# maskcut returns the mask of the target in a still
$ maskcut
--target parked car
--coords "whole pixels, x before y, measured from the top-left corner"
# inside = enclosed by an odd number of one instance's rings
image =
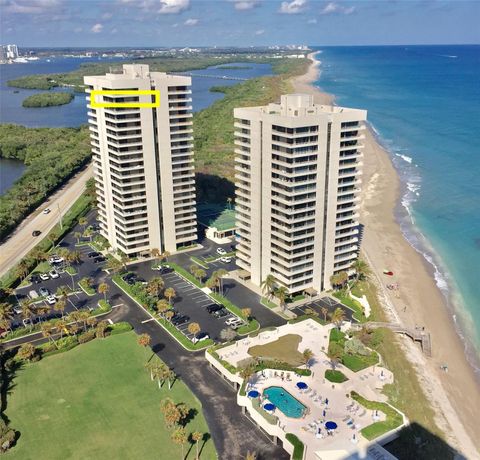
[[[100,263],[107,261],[105,260],[107,259],[103,256],[101,255],[99,256],[94,258],[93,261],[93,262],[97,264]]]
[[[55,279],[59,278],[60,275],[59,274],[56,270],[52,270],[48,273],[49,275],[52,279]]]
[[[55,295],[50,295],[46,298],[46,302],[50,305],[54,305],[56,303],[56,299],[57,300]]]
[[[43,214],[48,214],[52,211],[48,208],[45,208],[43,211]]]
[[[95,251],[90,251],[92,252],[88,252],[87,255],[88,258],[92,258],[97,257],[101,255],[99,252]]]
[[[38,274],[34,274],[30,276],[29,280],[32,284],[33,283],[37,284],[41,282],[41,279],[39,275]]]
[[[171,321],[173,325],[178,326],[187,323],[190,319],[191,318],[187,315],[177,315],[173,317],[172,316],[172,321]]]
[[[49,258],[49,263],[51,264],[55,264],[62,263],[64,260],[65,259],[55,254]]]
[[[230,258],[232,257],[221,257],[221,262],[228,263],[230,263],[232,259]]]
[[[233,330],[235,330],[242,326],[245,323],[242,320],[238,319],[237,320],[229,325]]]
[[[173,269],[168,265],[157,265],[155,266],[151,266],[152,270],[159,271],[159,274],[167,274],[173,272]]]
[[[50,291],[46,288],[45,287],[41,287],[39,290],[39,292],[40,296],[45,297],[49,296],[50,295]]]
[[[209,334],[206,332],[202,332],[195,336],[191,339],[194,344],[208,339],[210,338]]]
[[[229,326],[230,325],[234,324],[239,321],[242,323],[243,321],[239,318],[236,316],[235,316],[228,318],[225,322],[225,324]]]
[[[92,230],[95,231],[100,231],[100,225],[97,223],[93,223],[91,226]]]
[[[220,318],[227,316],[229,313],[227,309],[223,308],[222,309],[215,311],[213,314],[215,317]]]
[[[41,273],[39,276],[42,281],[46,281],[50,279],[50,277],[48,273]]]
[[[33,238],[34,237],[38,237],[41,233],[42,232],[38,230],[34,230],[32,233]]]
[[[22,313],[22,309],[19,305],[15,305],[13,308],[14,313],[18,315],[20,315]]]
[[[208,306],[207,305],[206,311],[211,314],[217,311],[222,309],[223,307],[220,305],[216,304],[212,304]]]
[[[23,326],[26,327],[32,326],[33,324],[32,320],[30,318],[26,318],[22,320]]]
[[[218,252],[216,253],[220,255],[224,255],[226,254],[226,250],[220,247],[218,248],[217,248],[216,252]]]
[[[29,292],[29,296],[31,299],[35,299],[39,297],[39,294],[34,290],[30,290]]]

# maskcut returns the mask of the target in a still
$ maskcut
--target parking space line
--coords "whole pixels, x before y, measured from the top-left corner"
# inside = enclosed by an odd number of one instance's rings
[[[142,323],[143,324],[150,322],[155,320],[155,318],[148,318],[150,319],[143,320]]]

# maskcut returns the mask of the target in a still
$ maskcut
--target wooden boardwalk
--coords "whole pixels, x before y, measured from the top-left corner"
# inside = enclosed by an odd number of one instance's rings
[[[352,324],[352,328],[357,330],[363,328],[387,328],[393,331],[393,332],[406,335],[416,342],[420,342],[423,352],[426,356],[431,357],[432,355],[432,350],[430,333],[429,333],[422,329],[413,329],[407,328],[399,324],[394,323],[378,322],[366,322],[368,323]]]

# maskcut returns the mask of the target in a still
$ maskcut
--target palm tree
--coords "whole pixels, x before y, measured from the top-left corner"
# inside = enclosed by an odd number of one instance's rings
[[[164,287],[164,282],[163,278],[159,277],[153,277],[148,283],[145,289],[148,294],[152,296],[158,296],[163,289]]]
[[[9,323],[9,325],[14,316],[13,308],[11,304],[5,302],[0,304],[0,321],[5,321]],[[7,328],[5,329],[9,329],[11,328]]]
[[[78,232],[74,232],[74,236],[77,240],[77,244],[81,243],[80,242],[81,236],[82,238],[82,233],[77,231]]]
[[[188,325],[188,332],[194,335],[195,338],[201,330],[199,323],[193,322]]]
[[[123,265],[121,261],[114,257],[109,257],[106,262],[105,267],[106,269],[114,274],[117,273],[122,270],[124,266]]]
[[[68,323],[63,319],[59,319],[55,324],[56,329],[60,332],[60,338],[63,338],[63,334],[69,332],[67,328]]]
[[[267,298],[268,300],[272,296],[275,290],[276,281],[275,277],[271,274],[269,274],[261,284],[262,292]]]
[[[155,260],[159,259],[161,255],[160,250],[157,248],[152,248],[150,251],[150,253],[151,257]]]
[[[342,324],[346,317],[345,312],[341,307],[337,307],[331,315],[331,320],[335,325],[339,330],[341,325]]]
[[[28,274],[29,272],[29,265],[25,259],[22,259],[17,265],[16,269],[15,270],[17,276],[23,281]]]
[[[251,315],[251,308],[242,308],[241,311],[241,313],[244,319],[248,321]]]
[[[195,275],[199,267],[195,264],[191,264],[189,268],[190,273],[195,277]]]
[[[84,217],[80,217],[78,221],[79,225],[83,227],[83,230],[85,233],[86,227],[88,224],[88,220]]]
[[[84,231],[83,233],[83,237],[88,238],[89,238],[90,242],[92,241],[92,238],[94,234],[94,232],[91,227],[87,227]]]
[[[286,299],[288,295],[288,289],[284,286],[280,286],[275,290],[274,294],[277,299],[278,299],[280,306],[283,310],[285,310],[286,304]]]
[[[322,315],[323,315],[325,323],[327,321],[328,309],[326,307],[322,307],[321,310]]]
[[[168,262],[168,257],[170,257],[170,255],[171,255],[169,251],[165,250],[161,255],[161,259],[164,260]]]
[[[100,283],[98,287],[98,291],[99,293],[104,295],[104,299],[105,303],[107,301],[106,297],[109,290],[110,289],[108,284],[104,282],[102,283]]]
[[[61,313],[62,318],[63,318],[65,309],[66,307],[66,302],[63,300],[60,299],[54,304],[53,309],[55,311],[57,311]]]
[[[370,269],[368,265],[363,259],[357,258],[354,262],[351,267],[355,270],[356,274],[355,275],[356,280],[362,280],[368,277],[370,273]]]
[[[194,275],[196,279],[200,282],[207,276],[206,271],[200,268],[199,267],[196,271],[195,275]]]
[[[22,300],[20,303],[21,313],[21,317],[29,323],[29,327],[30,331],[33,325],[31,321],[31,320],[34,316],[36,312],[34,307],[30,301],[28,300]]]
[[[213,277],[215,277],[216,278],[219,289],[219,293],[222,295],[223,295],[223,284],[222,277],[228,274],[227,270],[223,269],[219,269],[213,273]]]
[[[41,330],[43,337],[47,338],[49,342],[51,340],[52,340],[56,347],[56,343],[52,335],[53,331],[53,328],[51,323],[49,322],[44,322],[42,323],[41,324]]]
[[[235,331],[233,329],[229,328],[225,328],[220,331],[220,338],[228,342],[232,341],[236,336],[237,335]]]
[[[164,293],[165,297],[167,298],[170,305],[172,304],[172,299],[176,297],[176,293],[174,289],[170,287],[166,289]]]
[[[181,446],[181,459],[183,460],[184,458],[184,446],[188,439],[187,434],[185,428],[181,427],[179,427],[172,433],[171,437],[172,441],[176,444],[182,445]]]
[[[345,285],[348,281],[348,273],[345,271],[341,271],[332,275],[330,278],[330,282],[333,288],[336,289],[343,289]]]
[[[199,441],[203,438],[203,434],[199,432],[196,431],[191,434],[191,438],[194,443],[195,441],[196,449],[196,460],[199,460]]]
[[[151,337],[149,334],[145,333],[143,334],[142,334],[138,337],[137,341],[139,345],[145,348],[145,352],[147,353],[147,347],[150,345],[151,341]]]
[[[206,281],[205,286],[213,291],[217,288],[217,279],[212,276]]]
[[[18,357],[23,360],[26,361],[31,361],[34,357],[36,352],[36,348],[30,343],[25,343],[20,346],[20,347],[17,353]]]
[[[308,348],[303,351],[302,356],[305,364],[307,368],[309,367],[309,363],[312,358],[313,358],[314,354],[311,349]]]
[[[164,316],[165,314],[171,307],[169,303],[166,299],[163,298],[158,301],[156,305],[158,314],[161,316]]]
[[[240,376],[245,380],[246,380],[248,384],[248,380],[249,381],[251,376],[254,374],[254,370],[252,366],[250,365],[248,365],[240,370]]]
[[[166,368],[164,376],[168,383],[169,390],[171,390],[172,385],[176,378],[177,377],[174,371],[168,368]]]
[[[56,296],[60,298],[61,300],[66,301],[67,298],[69,293],[69,288],[65,285],[63,285],[58,287],[56,292]]]
[[[170,310],[165,313],[165,318],[169,321],[171,320],[174,315],[174,312]]]
[[[232,199],[232,197],[227,197],[227,201],[228,209],[231,209]]]
[[[80,251],[76,250],[70,252],[67,258],[67,260],[70,264],[74,264],[75,265],[81,262],[81,255]]]
[[[105,333],[108,327],[108,323],[105,321],[99,321],[97,325],[95,331],[95,333],[96,337],[100,338],[104,338],[105,337]]]
[[[328,358],[330,359],[330,363],[332,370],[335,370],[335,368],[337,364],[343,355],[343,348],[336,342],[332,342],[329,346],[327,353]]]

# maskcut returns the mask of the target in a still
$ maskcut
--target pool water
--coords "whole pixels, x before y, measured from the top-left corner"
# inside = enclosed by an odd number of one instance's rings
[[[302,403],[301,403],[287,391],[281,387],[274,386],[268,388],[264,390],[263,395],[272,403],[282,412],[287,416],[293,418],[301,418],[306,408]]]

